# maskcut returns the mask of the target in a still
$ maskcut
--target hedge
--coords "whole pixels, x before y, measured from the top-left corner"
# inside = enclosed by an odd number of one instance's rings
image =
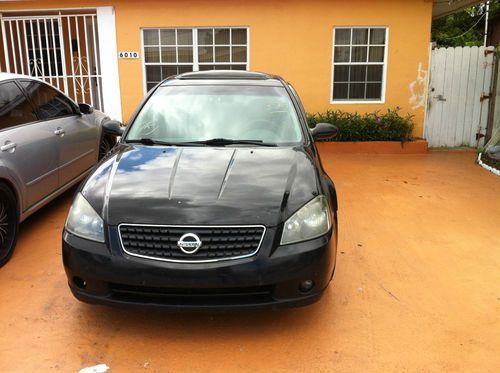
[[[338,110],[335,111],[329,110],[323,113],[308,114],[308,123],[310,128],[314,128],[317,123],[324,122],[333,124],[338,127],[339,131],[337,136],[328,141],[399,141],[403,142],[412,140],[412,132],[414,127],[413,116],[409,114],[402,116],[399,114],[400,108],[393,109],[395,110],[388,109],[386,113],[382,113],[378,112],[362,114],[345,112]]]

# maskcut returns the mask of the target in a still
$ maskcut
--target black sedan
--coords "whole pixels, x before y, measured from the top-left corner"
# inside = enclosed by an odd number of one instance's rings
[[[96,304],[156,306],[175,308],[225,308],[271,306],[295,306],[313,303],[319,299],[332,279],[336,261],[337,229],[337,199],[334,184],[323,169],[313,139],[335,136],[336,127],[323,123],[309,131],[301,103],[293,88],[281,78],[260,73],[229,71],[185,73],[167,79],[151,90],[123,132],[120,123],[111,121],[103,125],[108,134],[120,135],[122,139],[79,188],[68,216],[63,235],[63,259],[71,291],[80,300]]]

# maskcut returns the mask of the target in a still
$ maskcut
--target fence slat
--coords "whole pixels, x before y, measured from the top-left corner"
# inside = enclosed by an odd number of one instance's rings
[[[469,82],[468,80],[470,68],[470,58],[471,60],[470,48],[463,48],[461,69],[460,71],[460,75],[458,78],[460,82],[459,85],[458,102],[456,123],[454,137],[453,146],[460,146],[465,126],[465,118],[467,106],[467,98],[468,86]]]

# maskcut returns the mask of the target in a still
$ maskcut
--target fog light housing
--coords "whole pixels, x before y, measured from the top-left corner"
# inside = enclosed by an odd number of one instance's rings
[[[312,280],[305,280],[301,282],[299,286],[299,290],[303,293],[307,293],[309,292],[313,289],[314,285],[314,281]]]
[[[76,286],[81,289],[82,289],[86,288],[87,284],[85,280],[77,276],[75,276],[74,278],[73,276],[73,281]]]

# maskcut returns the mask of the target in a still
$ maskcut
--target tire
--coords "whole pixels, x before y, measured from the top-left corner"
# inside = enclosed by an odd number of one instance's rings
[[[116,139],[113,138],[109,136],[104,135],[101,140],[99,148],[99,160],[100,160],[113,148],[116,143]]]
[[[15,196],[11,189],[5,184],[0,182],[0,267],[6,264],[11,258],[15,248],[18,234],[19,224],[17,201]]]

